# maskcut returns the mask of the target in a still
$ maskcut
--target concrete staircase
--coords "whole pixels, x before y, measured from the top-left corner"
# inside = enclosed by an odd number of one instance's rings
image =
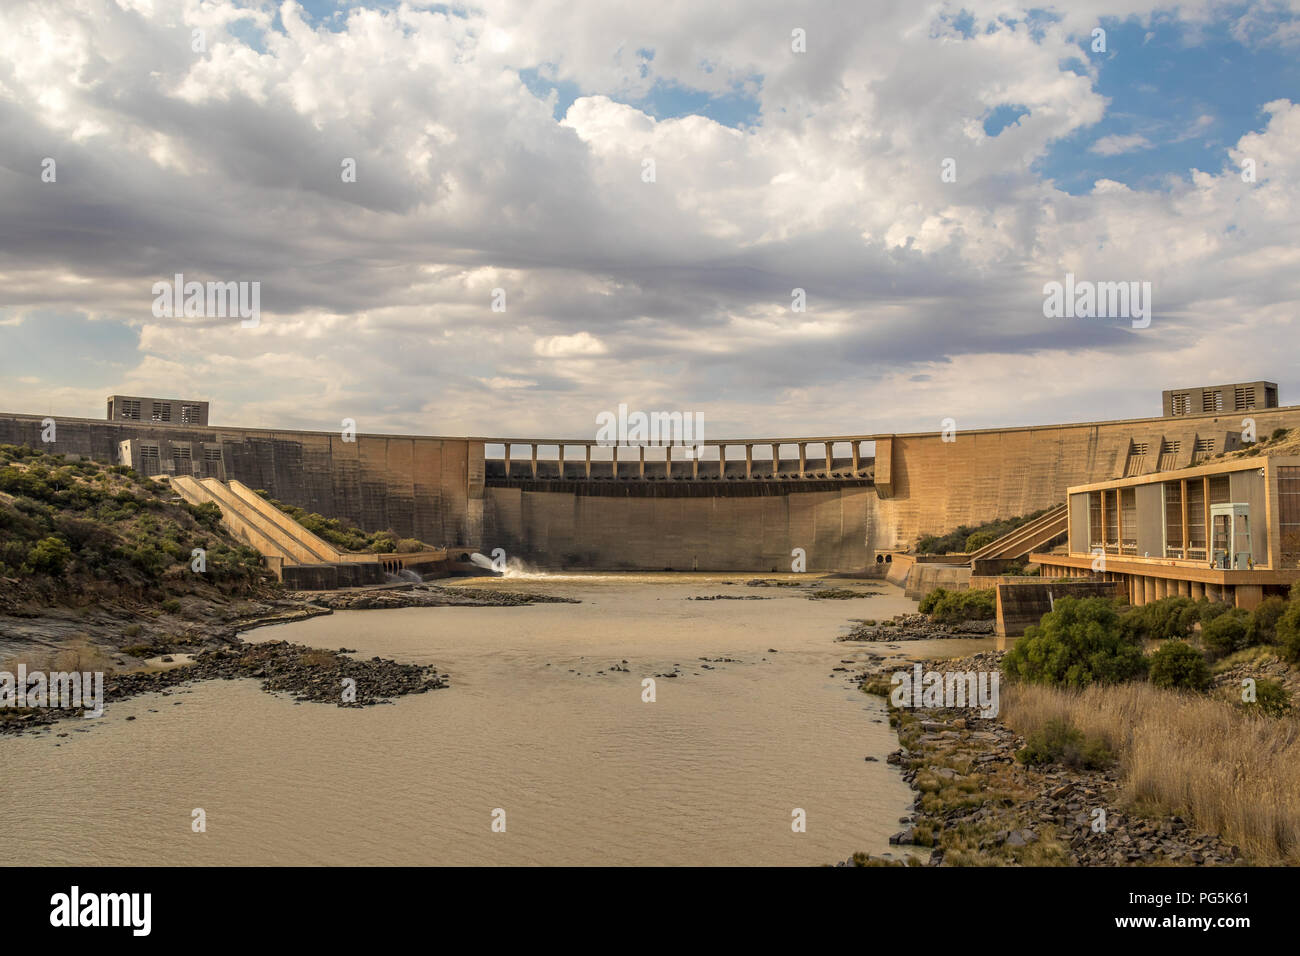
[[[314,555],[308,556],[304,548],[290,548],[287,542],[288,537],[274,524],[252,514],[216,479],[197,479],[187,476],[176,476],[170,482],[170,486],[186,501],[192,504],[214,503],[221,509],[223,526],[237,539],[258,551],[272,566],[319,562],[325,559]]]
[[[1031,552],[1041,550],[1054,540],[1065,535],[1068,530],[1068,511],[1066,505],[1060,505],[1028,523],[1006,534],[975,552],[970,556],[971,566],[980,574],[978,562],[997,560],[1015,560],[1028,556]]]
[[[237,539],[258,551],[269,569],[288,587],[318,589],[384,583],[387,571],[397,571],[401,565],[391,556],[341,551],[301,525],[242,483],[234,480],[225,483],[213,478],[197,479],[187,476],[171,478],[171,488],[192,505],[210,502],[220,507],[223,526]]]

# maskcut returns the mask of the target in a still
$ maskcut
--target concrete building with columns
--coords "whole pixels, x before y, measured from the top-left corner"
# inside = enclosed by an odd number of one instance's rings
[[[1192,467],[1069,487],[1067,492],[1069,525],[1067,553],[1032,555],[1046,580],[1081,577],[1121,582],[1134,606],[1176,595],[1227,602],[1249,610],[1270,594],[1284,595],[1300,577],[1300,457],[1255,456],[1207,463]]]

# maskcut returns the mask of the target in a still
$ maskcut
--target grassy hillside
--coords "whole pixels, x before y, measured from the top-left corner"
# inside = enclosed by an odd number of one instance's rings
[[[264,591],[267,578],[257,552],[240,544],[219,528],[220,512],[214,505],[193,506],[175,499],[165,487],[127,468],[86,461],[68,462],[63,457],[19,446],[0,445],[0,580],[0,611],[39,600],[55,603],[116,596],[155,601],[215,589],[227,595]],[[191,571],[192,550],[205,549],[206,571]]]
[[[985,546],[1000,537],[1040,517],[1051,509],[1042,509],[1031,513],[1011,518],[995,520],[978,526],[963,525],[944,535],[922,535],[917,542],[916,551],[921,554],[969,553]]]

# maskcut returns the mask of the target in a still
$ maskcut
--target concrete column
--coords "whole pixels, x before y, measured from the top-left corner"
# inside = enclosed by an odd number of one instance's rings
[[[645,454],[646,446],[642,444],[639,449],[639,478],[643,480],[645,476]]]
[[[831,476],[833,465],[833,446],[831,442],[825,442],[826,473],[828,480]]]
[[[852,474],[854,478],[858,477],[860,466],[860,444],[857,440],[851,443],[852,470]]]
[[[1168,579],[1158,578],[1155,581],[1155,594],[1156,600],[1161,600],[1168,597]]]
[[[1263,601],[1263,586],[1238,584],[1234,589],[1235,607],[1252,611]]]
[[[719,465],[718,474],[720,479],[725,478],[726,450],[726,445],[719,445]]]
[[[745,475],[746,479],[750,479],[752,476],[753,454],[753,444],[746,444],[745,449],[746,456]]]
[[[618,445],[611,445],[612,458],[611,456],[611,473],[613,478],[617,480],[618,474]]]
[[[1155,599],[1155,585],[1154,579],[1147,577],[1140,578],[1142,590],[1142,604],[1152,603]]]
[[[799,478],[805,478],[806,462],[806,443],[798,443],[799,453]]]
[[[666,454],[665,461],[665,479],[671,479],[672,452],[673,444],[668,444],[665,449]]]
[[[773,443],[771,446],[771,473],[773,478],[779,478],[779,444]]]
[[[558,446],[558,460],[559,476],[562,480],[564,477],[564,445],[562,444]]]
[[[1190,591],[1188,596],[1193,600],[1199,600],[1205,596],[1205,590],[1203,582],[1190,581],[1189,584]]]
[[[591,449],[591,445],[585,445],[585,468],[586,478],[590,481],[592,468]]]
[[[1179,596],[1190,597],[1190,582],[1183,580],[1179,580],[1177,583]]]
[[[510,444],[505,444],[505,454],[504,459],[505,467],[505,471],[507,479],[510,477],[510,467],[511,463],[510,450]]]
[[[538,475],[537,445],[535,443],[531,445],[531,470],[532,478],[536,479]]]
[[[699,462],[704,446],[700,445],[696,447],[692,460],[692,479],[698,479],[699,473]]]

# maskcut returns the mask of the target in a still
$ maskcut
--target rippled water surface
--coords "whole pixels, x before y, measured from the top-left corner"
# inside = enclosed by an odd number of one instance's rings
[[[279,639],[434,665],[452,675],[450,688],[363,710],[294,701],[263,692],[256,681],[207,682],[114,705],[99,721],[67,722],[41,735],[0,740],[5,779],[0,789],[0,825],[10,862],[120,864],[820,864],[842,860],[856,850],[884,851],[912,794],[883,757],[897,746],[879,700],[859,693],[835,668],[882,647],[833,642],[853,618],[883,618],[916,607],[889,584],[855,584],[884,592],[862,599],[813,601],[790,589],[745,587],[743,576],[606,574],[472,581],[474,587],[544,591],[580,598],[583,603],[510,608],[441,608],[358,611],[250,632],[249,640]],[[641,680],[676,666],[682,676],[657,679],[657,702],[643,703]],[[688,596],[759,595],[767,600],[692,601]],[[207,833],[191,832],[193,809],[206,811]],[[793,809],[806,811],[807,833],[791,832]],[[506,832],[491,831],[495,808],[505,809]],[[705,667],[701,657],[734,659]]]

